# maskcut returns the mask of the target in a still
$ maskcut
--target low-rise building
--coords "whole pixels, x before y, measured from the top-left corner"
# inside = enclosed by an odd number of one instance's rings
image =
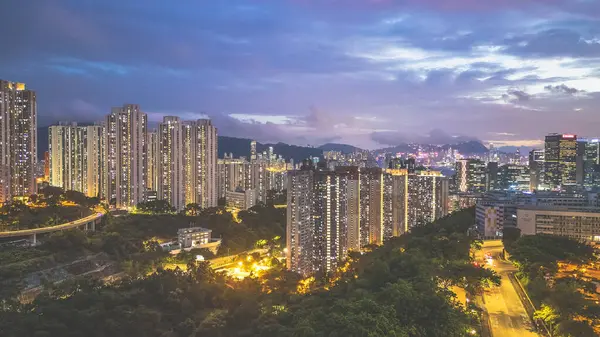
[[[579,240],[600,242],[600,209],[596,208],[552,208],[536,206],[522,206],[517,209],[517,226],[521,231],[521,235],[547,234],[565,236]]]
[[[206,248],[216,253],[221,242],[221,239],[213,239],[211,236],[212,230],[200,227],[192,227],[188,228],[178,229],[178,242],[181,248],[185,250],[198,249]]]
[[[589,208],[598,206],[597,195],[588,193],[571,194],[552,192],[544,192],[528,193],[508,191],[497,191],[487,193],[477,202],[476,211],[476,227],[481,236],[486,237],[496,237],[501,235],[504,226],[517,226],[517,208],[521,206],[531,206],[551,208]]]
[[[239,191],[226,191],[226,206],[236,208],[243,210],[248,209],[252,207],[256,204],[256,191],[252,189],[248,189],[244,191],[237,190]]]

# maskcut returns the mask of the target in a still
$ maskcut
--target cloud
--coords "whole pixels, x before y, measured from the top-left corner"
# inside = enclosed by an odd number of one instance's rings
[[[549,85],[545,86],[544,89],[550,92],[560,94],[574,95],[583,91],[579,90],[575,88],[569,87],[564,84],[560,84],[562,85],[554,85],[556,86]]]
[[[506,94],[503,94],[502,97],[505,101],[510,102],[525,102],[530,101],[532,97],[533,96],[521,90],[515,89],[509,89]]]
[[[506,40],[507,48],[507,52],[512,54],[544,57],[557,56],[586,57],[600,57],[600,41],[596,39],[586,39],[586,37],[575,31],[567,29],[550,29],[538,33],[534,33],[517,36]]]
[[[127,102],[140,104],[144,111],[163,111],[192,118],[204,111],[213,117],[220,133],[272,142],[280,141],[315,145],[332,139],[366,148],[411,141],[451,142],[463,135],[500,141],[507,135],[488,133],[497,130],[531,140],[553,131],[594,135],[600,128],[595,112],[600,104],[599,1],[524,0],[490,1],[447,1],[439,0],[373,1],[261,0],[200,1],[166,6],[163,2],[137,0],[73,1],[46,0],[25,2],[17,7],[0,1],[0,37],[7,47],[0,55],[0,73],[3,79],[22,81],[37,92],[40,127],[61,120],[98,121],[114,107]],[[580,110],[565,120],[563,112]],[[446,132],[429,132],[439,127]]]

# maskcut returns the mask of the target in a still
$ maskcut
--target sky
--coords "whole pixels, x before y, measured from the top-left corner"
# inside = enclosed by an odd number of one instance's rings
[[[137,103],[155,124],[168,114],[188,119],[211,117],[222,135],[253,138],[262,142],[285,142],[298,145],[318,145],[328,142],[344,143],[371,149],[411,142],[445,143],[458,139],[477,139],[497,145],[538,146],[547,132],[572,133],[589,137],[600,136],[600,0],[282,0],[101,0],[10,0],[0,2],[0,79],[22,82],[37,92],[39,127],[62,121],[99,122],[112,106]]]

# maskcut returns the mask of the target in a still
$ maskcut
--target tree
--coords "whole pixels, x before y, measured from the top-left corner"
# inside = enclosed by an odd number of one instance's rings
[[[538,310],[534,312],[534,319],[543,321],[549,328],[552,332],[553,330],[555,325],[559,319],[560,317],[553,308],[545,304],[542,304],[541,308]]]
[[[66,200],[82,206],[88,206],[88,198],[82,193],[77,191],[69,190],[64,193],[64,199]]]
[[[43,196],[47,203],[52,204],[57,204],[60,200],[64,194],[64,190],[61,188],[54,186],[47,186],[42,189],[41,188],[40,194]]]
[[[171,213],[175,212],[175,208],[171,206],[169,202],[165,200],[155,200],[139,203],[136,208],[139,212],[153,214],[164,214]]]
[[[521,231],[519,228],[512,226],[507,226],[503,227],[503,234],[502,241],[505,247],[510,246],[511,246],[519,239],[521,235]]]
[[[186,205],[183,211],[184,214],[190,216],[194,216],[194,217],[199,215],[202,209],[199,204],[195,203],[190,203]]]

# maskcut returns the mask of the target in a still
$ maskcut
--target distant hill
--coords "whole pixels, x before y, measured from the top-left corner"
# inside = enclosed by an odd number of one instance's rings
[[[484,146],[481,142],[477,141],[469,141],[456,144],[448,144],[443,146],[444,149],[452,148],[457,150],[460,154],[484,154],[489,152],[488,148]]]
[[[318,147],[320,150],[325,151],[338,151],[344,153],[342,154],[347,154],[357,152],[361,152],[364,150],[357,147],[351,145],[343,144],[332,143],[328,143]]]
[[[323,150],[316,148],[291,145],[283,143],[271,144],[257,143],[257,152],[261,153],[267,151],[270,146],[272,146],[274,153],[282,156],[287,160],[293,159],[295,163],[299,162],[309,157],[322,157]],[[250,147],[251,139],[223,136],[219,136],[219,142],[218,147],[219,157],[222,158],[226,154],[232,153],[234,157],[239,157],[244,156],[249,158],[250,154]]]

